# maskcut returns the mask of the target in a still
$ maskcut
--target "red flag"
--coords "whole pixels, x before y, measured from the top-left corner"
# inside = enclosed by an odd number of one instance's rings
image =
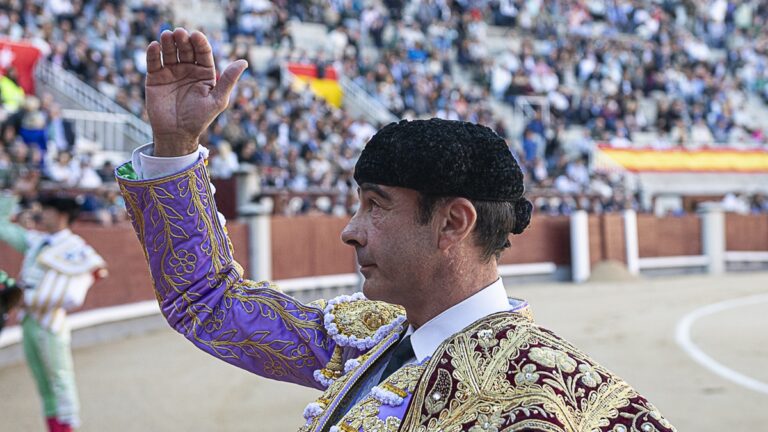
[[[34,68],[36,63],[41,56],[40,50],[31,44],[14,42],[4,39],[0,39],[0,75],[5,75],[6,71],[10,66],[14,67],[17,73],[19,86],[22,87],[27,94],[34,94],[35,87],[34,72]]]

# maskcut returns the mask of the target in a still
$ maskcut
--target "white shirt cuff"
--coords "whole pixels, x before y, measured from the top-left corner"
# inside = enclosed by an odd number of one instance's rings
[[[169,176],[183,171],[195,164],[201,155],[206,159],[209,153],[208,149],[199,144],[198,149],[187,155],[172,157],[161,157],[153,156],[154,147],[154,143],[148,143],[135,149],[131,159],[134,170],[141,180],[150,180]]]

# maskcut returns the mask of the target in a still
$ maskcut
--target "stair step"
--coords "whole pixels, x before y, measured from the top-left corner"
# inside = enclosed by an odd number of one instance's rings
[[[206,0],[173,0],[170,6],[175,19],[174,25],[184,26],[190,29],[204,29],[208,31],[218,31],[225,30],[226,24],[224,9],[218,1]]]

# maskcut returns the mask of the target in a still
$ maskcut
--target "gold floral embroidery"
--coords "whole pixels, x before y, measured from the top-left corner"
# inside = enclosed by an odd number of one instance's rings
[[[500,427],[505,423],[505,421],[498,412],[494,411],[494,412],[490,414],[486,414],[480,413],[477,418],[476,424],[469,429],[469,432],[498,432]]]
[[[478,342],[481,347],[486,350],[490,349],[498,344],[498,340],[496,339],[492,329],[488,328],[483,328],[477,332]]]
[[[144,253],[146,259],[145,236],[145,224],[143,214],[139,208],[138,203],[138,198],[136,193],[129,191],[124,184],[119,183],[121,193],[126,203],[128,211],[131,216],[131,220],[137,232],[137,236],[142,246],[142,250]]]
[[[621,417],[629,420],[631,425],[630,432],[656,432],[658,430],[650,420],[655,420],[664,427],[670,430],[674,431],[676,430],[667,419],[663,417],[656,407],[650,403],[644,405],[636,404],[631,405],[637,410],[635,414],[622,413]]]
[[[595,387],[602,382],[602,377],[597,373],[593,367],[587,364],[583,363],[579,365],[579,370],[582,374],[581,379],[582,382],[585,386],[594,388]]]
[[[404,314],[404,309],[400,306],[377,301],[363,300],[362,301],[342,302],[334,305],[332,313],[335,317],[334,321],[338,328],[338,333],[350,337],[354,337],[359,340],[370,337],[381,327],[393,321],[399,316]]]
[[[423,380],[415,389],[411,407],[402,424],[402,430],[425,432],[434,431],[518,431],[522,430],[575,431],[612,430],[616,432],[652,432],[657,430],[674,431],[672,427],[651,404],[644,402],[630,386],[590,360],[587,356],[549,332],[534,325],[523,316],[501,312],[482,320],[441,345],[426,367]],[[448,376],[452,379],[450,392],[445,394],[446,402],[438,410],[431,396],[436,386],[427,384],[430,380],[445,381]]]
[[[139,182],[121,182],[120,185],[146,256],[159,257],[159,274],[153,275],[158,299],[175,298],[172,307],[183,314],[183,319],[177,325],[180,331],[221,358],[238,358],[242,355],[259,359],[266,374],[278,378],[297,374],[298,369],[315,367],[316,359],[309,343],[325,349],[329,346],[322,327],[322,310],[302,305],[291,298],[271,289],[269,283],[259,283],[242,279],[242,267],[234,261],[229,240],[217,217],[207,174],[201,163],[171,178]],[[259,314],[261,318],[280,322],[290,332],[299,336],[299,340],[283,340],[272,336],[269,331],[244,332],[238,329],[222,330],[228,315],[236,303],[241,310],[248,314]],[[202,295],[219,286],[226,287],[219,303],[211,305],[201,302]],[[203,287],[191,277],[196,273],[204,275]],[[186,203],[184,210],[179,213],[180,203]],[[145,238],[150,227],[151,238]]]
[[[396,371],[391,375],[382,383],[397,390],[392,393],[403,393],[402,397],[414,391],[418,381],[423,372],[424,368],[423,365],[411,364],[412,365],[407,365]]]
[[[514,380],[516,385],[521,386],[527,385],[534,384],[538,381],[540,375],[536,372],[537,366],[531,363],[530,363],[523,366],[520,372],[516,373]]]
[[[401,418],[390,416],[383,420],[379,416],[382,402],[369,394],[355,406],[337,423],[349,427],[356,431],[369,432],[395,432],[399,430]],[[382,383],[381,387],[401,397],[405,397],[414,390],[424,370],[424,366],[415,364],[406,366],[396,371]]]
[[[548,348],[542,348],[536,347],[531,350],[529,357],[535,362],[546,367],[556,367],[562,371],[568,373],[573,372],[576,367],[576,361],[574,360],[565,353],[561,351]]]

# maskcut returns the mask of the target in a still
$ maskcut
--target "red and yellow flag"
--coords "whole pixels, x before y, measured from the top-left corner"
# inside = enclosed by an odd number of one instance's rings
[[[596,164],[604,166],[618,165],[631,172],[711,172],[764,173],[768,172],[768,150],[747,150],[703,148],[695,150],[675,149],[638,149],[616,148],[600,145]]]
[[[327,66],[323,68],[322,79],[320,76],[317,65],[309,64],[289,63],[287,68],[296,78],[294,85],[303,86],[308,86],[317,96],[321,97],[329,103],[337,108],[341,106],[343,98],[343,91],[338,81],[338,76],[333,66]]]

